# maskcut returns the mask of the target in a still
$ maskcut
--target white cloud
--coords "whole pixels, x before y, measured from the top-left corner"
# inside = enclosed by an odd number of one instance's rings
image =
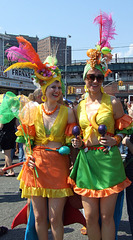
[[[129,57],[133,56],[133,42],[132,45],[131,43],[127,52],[125,52],[125,57]]]
[[[127,51],[121,51],[113,53],[113,59],[115,56],[116,53],[118,58],[122,58],[127,57],[125,58],[132,57],[133,57],[133,43],[131,43],[127,49]],[[124,48],[123,47],[123,49],[124,49]]]

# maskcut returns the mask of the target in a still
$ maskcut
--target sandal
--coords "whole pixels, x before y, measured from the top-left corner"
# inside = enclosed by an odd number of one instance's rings
[[[13,173],[9,173],[4,175],[7,177],[15,177],[15,173],[11,174]]]
[[[2,236],[8,232],[8,228],[3,226],[1,226],[0,229],[0,236]]]
[[[84,225],[83,229],[82,227],[80,231],[82,235],[87,235],[87,229]]]

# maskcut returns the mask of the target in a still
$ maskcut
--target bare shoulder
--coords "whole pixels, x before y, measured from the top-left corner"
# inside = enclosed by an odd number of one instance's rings
[[[110,95],[111,99],[111,101],[113,105],[121,103],[120,99],[115,97],[116,96]]]
[[[121,118],[124,114],[124,110],[121,102],[120,99],[115,97],[116,96],[111,96],[112,108],[113,106],[114,119],[116,119]]]

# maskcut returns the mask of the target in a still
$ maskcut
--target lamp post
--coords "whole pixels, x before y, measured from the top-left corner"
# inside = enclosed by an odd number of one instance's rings
[[[66,43],[65,52],[65,99],[67,99],[67,39],[72,37],[69,35],[68,35],[66,39]]]

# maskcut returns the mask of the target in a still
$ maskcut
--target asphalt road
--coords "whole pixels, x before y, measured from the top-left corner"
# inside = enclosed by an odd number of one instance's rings
[[[11,225],[14,218],[19,211],[23,208],[26,203],[26,200],[21,199],[21,196],[19,190],[19,182],[16,178],[17,176],[21,169],[21,166],[19,167],[14,168],[16,176],[16,177],[10,177],[0,176],[0,226],[5,226],[9,229],[8,233],[2,236],[0,240],[23,240],[24,238],[25,231],[26,227],[24,224],[20,225],[13,229],[11,229]],[[118,235],[118,240],[132,240],[127,213],[125,200],[124,203],[122,218],[120,224]],[[82,226],[83,225],[77,224],[71,224],[73,225],[66,226],[64,229],[64,240],[88,240],[87,236],[85,236],[81,235],[80,230]],[[4,164],[4,156],[0,151],[0,169]],[[49,240],[52,240],[51,232],[49,229]],[[19,159],[14,159],[13,163],[17,163]]]

